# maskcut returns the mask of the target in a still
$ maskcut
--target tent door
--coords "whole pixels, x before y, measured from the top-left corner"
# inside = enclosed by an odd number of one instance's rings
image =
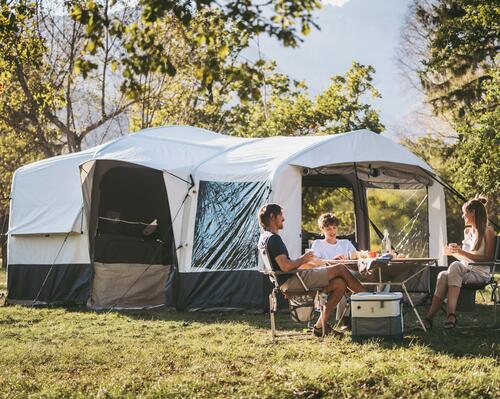
[[[122,307],[135,308],[161,305],[165,303],[167,284],[175,259],[174,243],[171,225],[171,218],[167,194],[162,171],[117,161],[97,161],[92,187],[90,214],[90,224],[93,238],[90,245],[93,262],[93,276],[89,307],[97,308]]]
[[[342,225],[340,227],[339,238],[347,238],[359,249],[368,248],[369,244],[368,225],[366,213],[363,209],[363,201],[366,201],[366,193],[364,187],[357,183],[355,174],[342,175],[338,174],[316,174],[303,176],[302,181],[302,253],[309,245],[309,241],[319,237],[316,220],[323,212],[334,212],[337,216],[341,216]]]

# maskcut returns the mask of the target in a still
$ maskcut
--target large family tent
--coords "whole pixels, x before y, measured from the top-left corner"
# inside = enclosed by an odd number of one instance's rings
[[[13,178],[11,210],[8,237],[8,302],[13,303],[84,303],[93,308],[128,308],[166,305],[185,310],[208,309],[266,309],[269,284],[259,271],[260,265],[256,247],[259,231],[256,216],[258,210],[265,202],[277,202],[285,208],[286,222],[282,235],[292,257],[299,255],[304,247],[302,216],[303,188],[307,186],[346,186],[352,189],[356,223],[355,240],[360,250],[370,246],[370,225],[366,209],[366,191],[371,187],[398,189],[419,188],[426,192],[426,226],[420,226],[426,233],[425,254],[445,261],[442,248],[446,240],[444,193],[431,168],[407,149],[382,135],[364,130],[328,136],[245,138],[232,137],[197,128],[172,126],[144,130],[94,148],[33,163],[17,170]]]

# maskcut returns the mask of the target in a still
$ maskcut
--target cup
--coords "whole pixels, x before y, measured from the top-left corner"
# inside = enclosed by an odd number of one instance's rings
[[[369,251],[368,256],[371,258],[376,258],[378,255],[377,251]]]

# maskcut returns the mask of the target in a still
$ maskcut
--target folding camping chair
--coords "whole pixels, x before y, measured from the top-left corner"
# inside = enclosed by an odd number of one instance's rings
[[[300,322],[309,322],[313,319],[314,313],[314,305],[311,306],[311,297],[314,297],[314,302],[323,312],[326,301],[323,294],[323,288],[312,287],[308,287],[300,276],[299,270],[295,270],[288,272],[274,271],[271,266],[271,260],[268,253],[267,248],[263,247],[258,249],[264,264],[264,269],[262,273],[269,277],[274,286],[269,296],[269,308],[272,336],[273,340],[277,336],[276,329],[275,313],[277,312],[277,302],[276,293],[281,292],[288,301],[290,310],[290,314],[293,320]],[[284,291],[280,289],[277,276],[286,275],[290,277],[296,274],[304,289],[296,290],[288,290]],[[323,320],[322,327],[322,336],[325,336],[325,324]],[[304,304],[305,297],[309,298],[308,304]]]
[[[483,298],[483,300],[485,299],[482,291],[487,287],[490,286],[492,290],[490,299],[493,304],[494,320],[492,325],[496,325],[496,309],[500,302],[500,288],[497,281],[495,279],[495,275],[496,267],[500,265],[500,236],[497,235],[495,238],[495,250],[493,259],[491,261],[481,262],[475,262],[467,264],[470,266],[486,266],[490,268],[490,279],[486,283],[480,284],[462,284],[462,290],[471,290],[475,291],[478,290]]]

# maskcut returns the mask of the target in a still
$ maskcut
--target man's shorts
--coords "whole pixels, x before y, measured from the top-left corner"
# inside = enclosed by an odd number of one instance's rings
[[[328,273],[328,269],[323,267],[318,267],[318,268],[301,271],[300,275],[303,281],[308,288],[308,289],[319,288],[326,288],[329,284]],[[297,276],[294,275],[284,282],[280,287],[281,290],[285,292],[287,291],[294,290],[292,291],[304,290],[304,287]]]

